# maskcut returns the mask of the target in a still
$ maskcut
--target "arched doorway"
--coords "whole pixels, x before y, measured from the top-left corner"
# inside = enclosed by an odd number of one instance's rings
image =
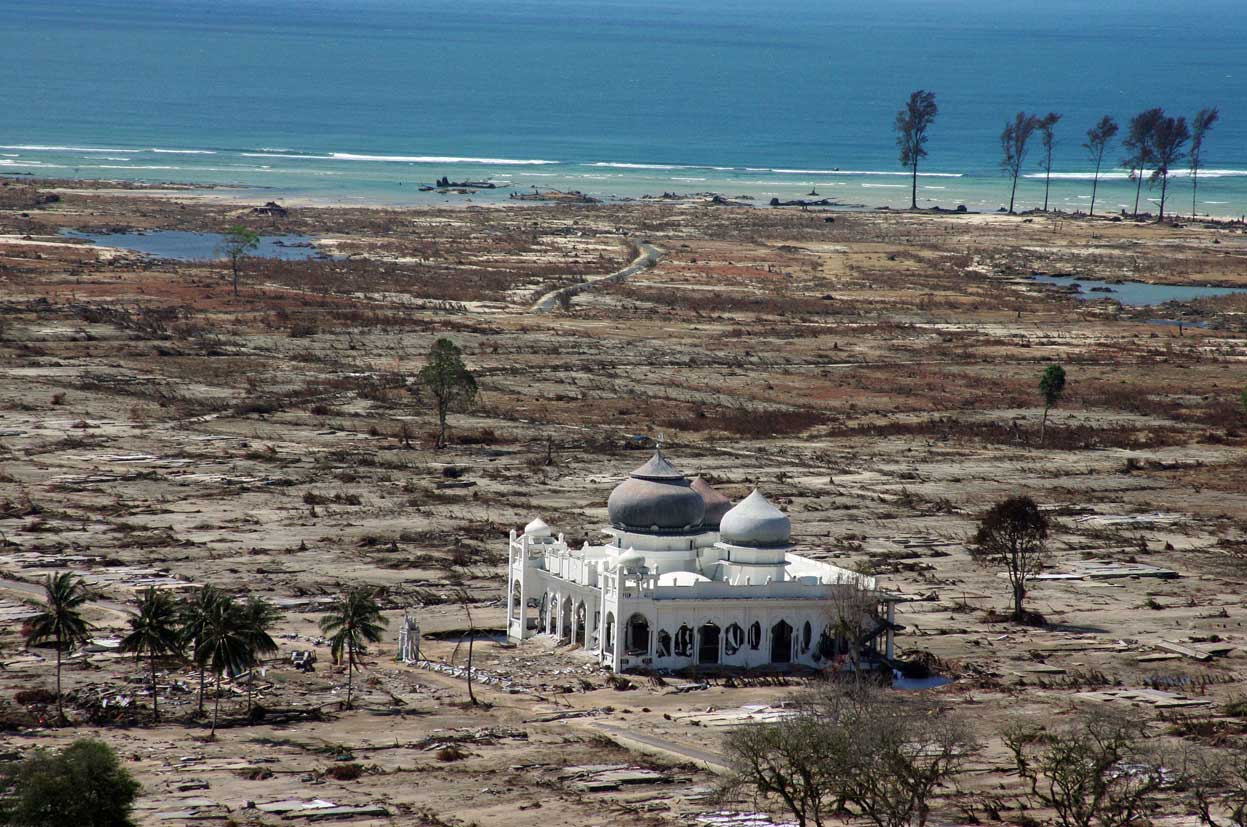
[[[571,596],[568,596],[563,600],[561,612],[561,630],[560,641],[564,643],[570,643],[572,635],[572,610],[573,602]]]
[[[545,612],[546,624],[546,633],[552,636],[556,634],[557,626],[558,596],[547,593],[547,604]]]
[[[604,631],[604,643],[603,650],[604,652],[613,654],[614,650],[615,624],[615,619],[612,612],[608,612],[606,616]]]
[[[511,617],[516,620],[521,619],[524,607],[522,600],[522,589],[520,580],[515,580],[513,584],[511,599]]]
[[[720,628],[712,623],[707,623],[700,628],[698,638],[698,664],[719,664],[720,638]]]
[[[587,625],[586,620],[587,614],[584,602],[582,601],[577,605],[575,613],[575,625],[573,630],[572,643],[581,645],[582,647],[587,645]]]
[[[778,621],[771,629],[771,655],[770,659],[772,663],[791,663],[793,636],[793,627],[783,620]]]
[[[639,613],[635,613],[628,620],[625,629],[625,635],[624,648],[625,654],[632,656],[645,656],[649,654],[650,636],[650,628],[648,620],[645,616]]]

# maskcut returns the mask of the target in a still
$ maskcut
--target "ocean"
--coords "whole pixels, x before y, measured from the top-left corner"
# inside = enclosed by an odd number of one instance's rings
[[[0,0],[0,89],[7,113],[0,121],[0,173],[246,186],[259,198],[298,197],[352,203],[485,203],[536,189],[576,190],[603,198],[710,191],[759,203],[820,195],[851,206],[908,206],[909,182],[897,159],[892,120],[911,90],[934,90],[940,107],[919,182],[920,205],[995,210],[1008,203],[1008,181],[999,170],[1000,130],[1015,111],[1059,112],[1051,203],[1059,209],[1087,209],[1092,167],[1082,146],[1086,130],[1105,113],[1121,121],[1152,105],[1189,118],[1202,106],[1220,106],[1222,118],[1207,138],[1196,209],[1226,217],[1247,214],[1247,18],[1241,0],[1201,0],[1183,5],[1161,0],[883,0],[873,3],[801,0],[184,0]],[[1118,143],[1101,183],[1097,212],[1132,208],[1135,188],[1116,162],[1124,155]],[[1036,139],[1018,195],[1019,210],[1042,205],[1044,189]],[[466,197],[418,191],[440,178],[495,181],[500,188]],[[1184,170],[1172,181],[1169,211],[1191,212],[1191,187]]]

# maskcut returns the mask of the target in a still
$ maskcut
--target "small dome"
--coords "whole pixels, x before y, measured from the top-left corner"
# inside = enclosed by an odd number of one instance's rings
[[[552,529],[544,520],[539,517],[528,523],[524,530],[524,534],[532,538],[547,538],[552,536]]]
[[[608,511],[611,524],[616,528],[641,533],[665,533],[691,530],[701,525],[705,510],[705,502],[700,494],[692,489],[688,480],[663,457],[660,451],[656,451],[653,457],[613,490],[608,500]]]
[[[753,547],[772,547],[788,545],[790,540],[790,518],[755,489],[748,497],[725,514],[720,523],[720,537],[723,542],[733,545]]]
[[[685,571],[674,571],[663,574],[658,577],[657,585],[662,586],[688,586],[703,582],[710,582],[709,578],[698,573]]]
[[[619,555],[616,559],[615,564],[618,569],[623,570],[634,571],[645,566],[646,560],[644,555],[630,548]]]
[[[722,518],[732,507],[731,501],[705,481],[702,477],[698,476],[691,483],[690,487],[701,495],[705,505],[703,524],[708,528],[718,528]]]

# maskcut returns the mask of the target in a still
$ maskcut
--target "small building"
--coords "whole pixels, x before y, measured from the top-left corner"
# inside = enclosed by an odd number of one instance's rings
[[[539,517],[510,535],[507,597],[508,637],[517,642],[539,634],[588,651],[616,672],[653,669],[674,670],[699,665],[748,669],[831,668],[840,663],[856,640],[861,655],[892,657],[893,603],[871,577],[792,553],[789,518],[757,490],[735,505],[699,477],[690,481],[658,451],[613,490],[607,503],[610,523],[602,543],[573,548]]]

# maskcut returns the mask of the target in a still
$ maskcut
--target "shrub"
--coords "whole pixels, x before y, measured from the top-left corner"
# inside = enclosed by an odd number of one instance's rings
[[[81,738],[57,754],[38,747],[23,760],[4,766],[0,786],[7,794],[0,801],[0,823],[36,827],[129,827],[133,824],[130,814],[141,787],[120,763],[112,749],[101,741]]]
[[[343,763],[330,766],[325,775],[335,780],[344,781],[349,781],[356,780],[362,776],[364,771],[362,766],[357,763]]]

